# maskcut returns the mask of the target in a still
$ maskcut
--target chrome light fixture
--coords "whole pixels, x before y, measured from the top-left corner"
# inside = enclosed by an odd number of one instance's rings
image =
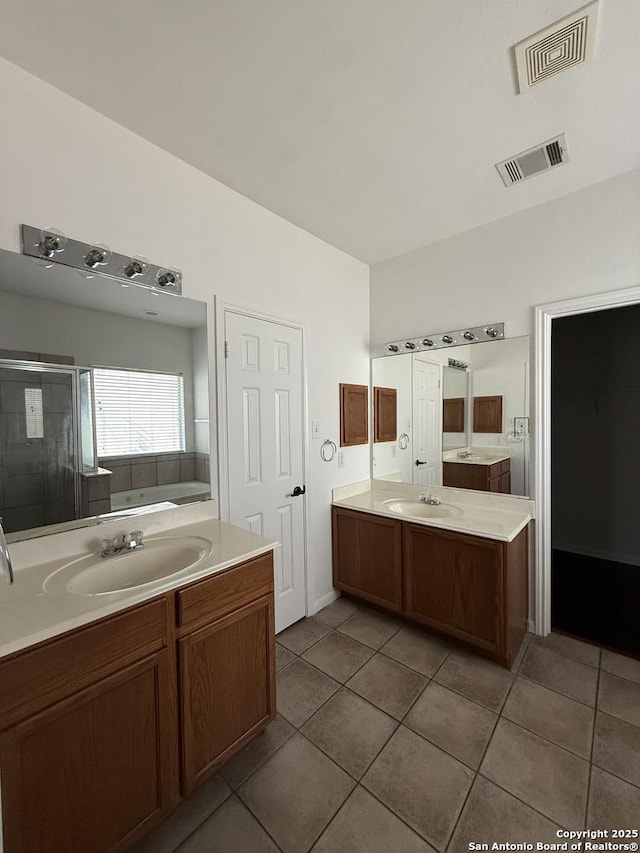
[[[108,263],[112,254],[106,245],[100,244],[95,244],[90,247],[84,258],[85,265],[91,269]]]
[[[98,243],[90,243],[70,238],[53,228],[40,229],[24,224],[21,226],[22,246],[22,253],[35,259],[38,264],[50,267],[55,263],[76,269],[87,278],[92,278],[96,273],[150,289],[152,293],[166,292],[176,296],[182,293],[182,275],[179,269],[151,263],[145,257],[120,254],[112,251],[105,245]]]
[[[47,259],[52,259],[55,254],[63,251],[66,244],[66,237],[60,232],[53,228],[43,229],[40,233],[40,239],[37,245],[40,257]]]
[[[147,266],[147,262],[141,258],[131,258],[131,259],[124,269],[124,275],[130,279],[143,275]]]
[[[391,354],[400,354],[408,352],[417,352],[423,350],[434,350],[440,348],[475,344],[503,338],[505,337],[505,324],[501,322],[475,327],[468,327],[452,331],[390,342],[384,345],[384,349]]]
[[[169,269],[161,268],[156,274],[156,285],[164,290],[175,290],[178,285],[180,278],[180,271],[173,269]]]

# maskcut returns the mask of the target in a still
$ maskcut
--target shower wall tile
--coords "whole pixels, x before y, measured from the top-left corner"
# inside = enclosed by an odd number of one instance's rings
[[[43,503],[43,479],[41,474],[30,474],[28,475],[12,475],[4,477],[4,495],[5,507],[12,508]]]

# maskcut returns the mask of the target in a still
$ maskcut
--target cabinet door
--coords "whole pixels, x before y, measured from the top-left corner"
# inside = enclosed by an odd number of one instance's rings
[[[340,509],[333,507],[333,580],[336,587],[397,612],[402,610],[401,552],[402,547],[401,522],[369,514]]]
[[[186,795],[220,764],[266,726],[275,717],[275,652],[273,598],[270,594],[178,641],[182,721],[183,791]]]
[[[458,488],[465,488],[486,491],[488,488],[488,466],[465,463],[443,462],[443,485]]]
[[[410,524],[404,524],[405,614],[424,624],[437,629],[486,651],[502,654],[504,643],[503,612],[503,543],[481,538],[448,533]]]
[[[165,650],[117,673],[3,732],[0,736],[4,835],[7,853],[103,853],[128,850],[132,843],[151,829],[178,801],[177,730],[176,705],[169,653]]]

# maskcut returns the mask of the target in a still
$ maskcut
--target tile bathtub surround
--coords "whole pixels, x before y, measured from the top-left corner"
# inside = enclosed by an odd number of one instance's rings
[[[535,638],[530,645],[557,659],[555,667],[595,664],[596,689],[602,678],[614,680],[593,694],[584,692],[580,701],[524,675],[524,661],[511,671],[462,651],[426,632],[404,626],[344,597],[310,619],[302,621],[277,637],[279,717],[264,733],[233,758],[210,782],[209,808],[197,792],[153,834],[154,845],[137,847],[135,853],[193,853],[197,851],[309,853],[468,853],[470,841],[558,842],[557,829],[637,827],[640,813],[640,727],[628,719],[636,694],[637,661],[590,647],[585,649],[554,633],[546,642]],[[188,838],[185,834],[187,819],[193,820]],[[350,631],[341,631],[357,615]]]
[[[210,482],[210,468],[209,455],[191,451],[183,452],[100,458],[99,465],[112,471],[111,491],[116,492],[147,488],[160,485],[198,480],[205,482]]]

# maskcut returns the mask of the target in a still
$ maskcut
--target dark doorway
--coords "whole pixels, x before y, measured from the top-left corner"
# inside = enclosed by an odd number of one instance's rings
[[[552,628],[640,657],[640,305],[554,319],[552,331]]]

